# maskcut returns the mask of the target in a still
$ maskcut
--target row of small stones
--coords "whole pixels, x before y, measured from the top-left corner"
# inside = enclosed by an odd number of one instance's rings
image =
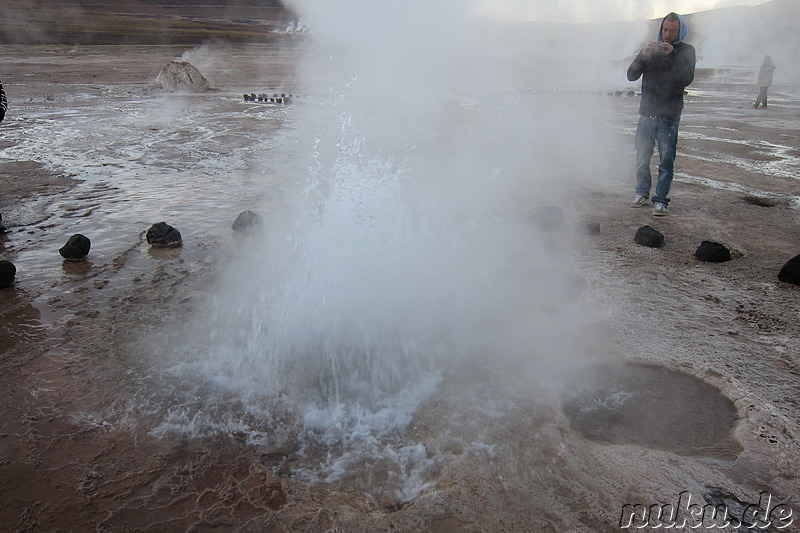
[[[702,261],[716,263],[726,262],[731,260],[732,256],[729,248],[719,242],[705,240],[699,245],[694,254],[696,258]],[[665,237],[662,233],[648,225],[639,228],[634,237],[634,242],[640,245],[653,248],[659,248],[663,246],[665,242]],[[778,273],[778,277],[779,281],[796,285],[800,285],[800,255],[797,255],[784,264]]]
[[[146,235],[147,242],[154,248],[168,248],[182,246],[182,238],[179,231],[165,222],[161,222],[151,226]],[[86,259],[91,246],[90,240],[82,234],[77,234],[70,237],[66,244],[58,251],[66,261],[82,261]],[[722,244],[711,241],[703,241],[694,254],[700,260],[710,262],[725,262],[731,260],[730,250]],[[531,221],[543,229],[553,229],[563,223],[563,212],[559,207],[545,206],[531,213]],[[665,240],[664,235],[650,226],[643,226],[637,230],[633,241],[640,245],[656,248],[663,247]],[[247,232],[263,224],[262,217],[247,209],[239,214],[232,226],[233,232]],[[800,286],[800,254],[788,261],[779,272],[778,280]],[[0,259],[0,289],[13,284],[17,268],[9,261]],[[584,229],[588,234],[596,235],[601,231],[598,223],[587,223]]]
[[[698,259],[705,262],[718,263],[727,262],[733,258],[729,248],[722,244],[714,241],[703,240],[693,255]],[[531,221],[542,229],[553,229],[563,224],[564,220],[563,210],[556,206],[543,206],[533,210],[530,214]],[[665,243],[665,236],[657,230],[646,225],[639,228],[634,236],[634,242],[640,245],[653,248],[661,248]],[[778,276],[779,281],[796,285],[800,285],[800,254],[788,261],[779,271]],[[585,222],[583,230],[590,235],[596,235],[600,233],[600,225],[595,222]]]
[[[274,93],[270,95],[263,93],[258,94],[254,93],[243,94],[244,101],[249,102],[259,102],[282,103],[289,103],[294,98],[294,94],[279,93]]]
[[[292,94],[280,93],[274,93],[271,95],[263,93],[253,93],[247,94],[246,92],[243,96],[244,101],[249,102],[281,103],[290,103],[290,101],[296,97]],[[635,96],[634,91],[612,91],[608,92],[608,96],[624,96],[631,97]]]
[[[165,222],[160,222],[151,226],[147,232],[146,237],[147,242],[154,248],[174,248],[182,246],[182,236],[178,230]],[[63,247],[59,249],[59,253],[66,261],[75,262],[85,261],[91,248],[91,242],[89,238],[81,234],[76,234],[71,236]],[[232,225],[233,231],[239,233],[248,231],[263,224],[262,217],[248,210],[241,213]],[[5,260],[0,260],[0,288],[8,287],[13,284],[17,269],[11,261]]]

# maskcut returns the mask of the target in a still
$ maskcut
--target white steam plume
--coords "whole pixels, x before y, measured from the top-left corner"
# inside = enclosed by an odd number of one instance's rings
[[[551,92],[544,86],[552,80],[541,65],[524,63],[535,56],[509,57],[499,64],[477,44],[485,34],[466,23],[466,11],[454,2],[365,3],[343,1],[297,4],[312,40],[301,84],[310,88],[310,104],[298,106],[294,145],[309,156],[309,169],[292,201],[291,219],[269,221],[271,230],[234,272],[228,290],[215,304],[213,344],[223,356],[212,360],[226,368],[214,372],[218,377],[229,375],[231,384],[268,394],[297,394],[336,404],[347,401],[371,409],[394,394],[404,394],[451,357],[467,356],[503,343],[501,336],[525,314],[529,322],[508,337],[524,338],[520,352],[548,341],[531,337],[545,330],[556,331],[552,306],[561,297],[550,275],[558,269],[543,237],[527,219],[533,206],[558,202],[565,185],[604,174],[607,140],[595,127],[602,122],[602,107],[582,82]]]
[[[304,446],[337,450],[314,463],[315,475],[329,480],[345,457],[375,455],[385,459],[387,438],[401,438],[417,407],[449,373],[471,364],[508,365],[541,374],[549,368],[569,363],[576,316],[561,312],[572,281],[565,278],[564,257],[552,251],[551,240],[570,240],[570,231],[554,235],[538,229],[530,220],[531,209],[558,204],[578,182],[608,176],[609,135],[603,129],[603,97],[592,68],[559,80],[550,62],[543,63],[539,42],[529,51],[486,47],[486,29],[466,21],[466,11],[455,2],[373,3],[338,1],[294,5],[308,27],[309,46],[298,83],[310,96],[292,109],[294,121],[282,144],[304,162],[282,179],[297,182],[279,209],[267,214],[265,232],[248,243],[244,256],[231,267],[181,368],[198,369],[218,395],[235,398],[251,418],[271,420],[285,408],[300,428],[294,437]],[[591,64],[593,53],[582,53],[570,66]],[[395,450],[419,448],[400,441]]]

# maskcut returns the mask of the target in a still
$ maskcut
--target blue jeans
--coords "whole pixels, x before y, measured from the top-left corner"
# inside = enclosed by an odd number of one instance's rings
[[[640,116],[637,126],[635,139],[636,157],[636,194],[649,198],[652,181],[650,162],[657,142],[659,155],[658,178],[655,190],[655,194],[652,198],[653,203],[662,203],[666,205],[670,202],[668,196],[673,178],[680,118],[672,119],[673,118]]]

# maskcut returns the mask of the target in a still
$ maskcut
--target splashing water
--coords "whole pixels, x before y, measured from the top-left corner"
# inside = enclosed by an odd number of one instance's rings
[[[231,270],[230,278],[211,304],[211,315],[203,327],[171,372],[182,379],[190,375],[200,379],[204,401],[185,410],[176,410],[159,430],[199,435],[211,431],[245,432],[252,443],[285,446],[287,441],[305,459],[293,474],[332,482],[354,465],[368,461],[392,464],[396,472],[392,475],[398,496],[407,499],[427,485],[419,480],[432,463],[423,446],[405,441],[402,436],[419,404],[436,390],[445,362],[469,351],[477,343],[475,335],[488,315],[495,314],[491,300],[503,292],[491,286],[503,254],[486,250],[484,230],[474,225],[449,233],[456,226],[449,213],[424,214],[407,201],[413,180],[409,153],[396,158],[384,153],[370,154],[366,137],[358,131],[349,112],[340,112],[335,157],[327,164],[318,151],[321,140],[317,139],[307,182],[298,196],[296,220],[275,226],[249,243],[252,247]],[[500,238],[491,246],[503,246]]]
[[[180,407],[174,407],[156,433],[175,432],[195,436],[217,431],[246,435],[247,441],[285,454],[273,467],[283,469],[292,454],[292,475],[313,480],[330,481],[361,474],[364,487],[390,486],[405,501],[426,488],[435,459],[406,432],[418,407],[434,393],[446,372],[477,353],[499,353],[498,338],[513,339],[520,351],[543,350],[548,338],[537,337],[537,328],[555,330],[552,309],[540,310],[540,324],[533,328],[529,315],[530,295],[538,291],[537,301],[553,302],[545,250],[526,219],[513,210],[517,173],[501,166],[511,153],[517,161],[532,137],[513,137],[513,122],[503,119],[518,112],[509,96],[501,106],[506,110],[496,116],[457,105],[445,87],[422,94],[375,94],[360,87],[361,80],[351,76],[341,93],[331,89],[329,97],[298,112],[299,134],[286,145],[310,146],[311,159],[307,174],[283,200],[284,209],[270,215],[265,230],[245,243],[210,303],[191,340],[175,355],[169,374],[190,389]]]

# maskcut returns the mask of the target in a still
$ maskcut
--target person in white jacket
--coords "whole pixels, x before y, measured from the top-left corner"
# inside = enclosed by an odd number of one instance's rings
[[[769,55],[766,55],[760,68],[757,81],[760,91],[753,108],[760,108],[758,107],[767,108],[767,92],[772,83],[773,77],[773,73],[776,67]]]

